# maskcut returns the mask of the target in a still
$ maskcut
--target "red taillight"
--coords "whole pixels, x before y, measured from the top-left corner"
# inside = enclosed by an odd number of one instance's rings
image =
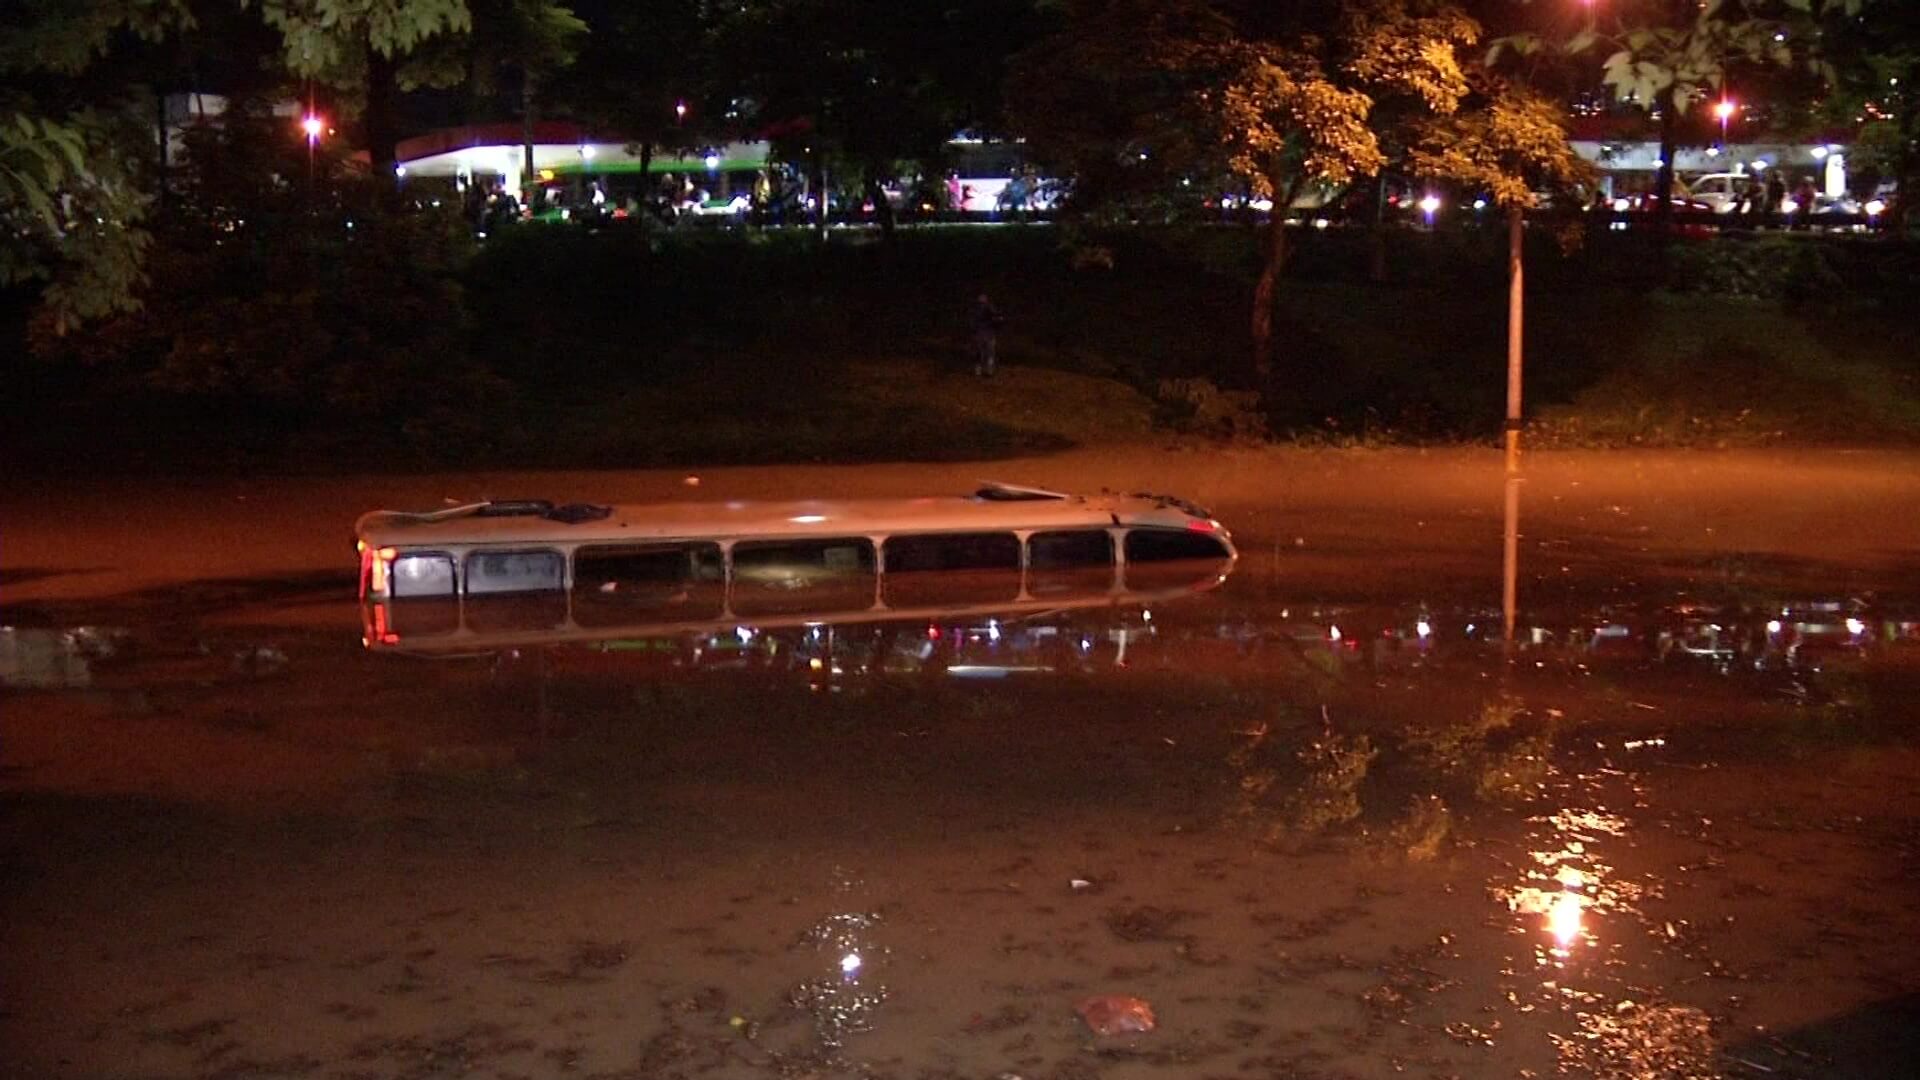
[[[929,640],[937,640],[942,636],[938,626],[930,624],[927,628],[926,635]]]
[[[1206,519],[1190,518],[1186,524],[1187,530],[1202,533],[1213,533],[1220,527],[1216,521]]]
[[[387,611],[384,605],[376,605],[373,610],[373,630],[375,639],[384,644],[398,644],[399,636],[388,628],[387,619]]]

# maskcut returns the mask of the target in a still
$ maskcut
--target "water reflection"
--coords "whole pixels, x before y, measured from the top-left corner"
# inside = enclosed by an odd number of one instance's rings
[[[1517,883],[1496,885],[1494,891],[1513,912],[1524,917],[1520,929],[1530,935],[1543,932],[1546,938],[1535,946],[1535,961],[1538,966],[1563,967],[1576,947],[1596,944],[1599,926],[1594,917],[1630,911],[1643,890],[1635,883],[1618,880],[1604,854],[1607,843],[1625,836],[1628,826],[1626,819],[1603,808],[1568,805],[1529,820],[1528,862],[1517,869]],[[1566,787],[1577,788],[1585,783],[1577,776]]]
[[[1409,672],[1458,664],[1480,665],[1502,656],[1534,666],[1586,670],[1694,668],[1723,675],[1849,671],[1877,654],[1920,648],[1920,605],[1847,603],[1845,616],[1821,610],[1843,602],[1709,606],[1696,602],[1615,602],[1585,610],[1518,612],[1512,640],[1504,638],[1501,614],[1470,607],[1298,603],[1266,615],[1239,609],[1229,597],[1196,604],[1187,590],[1173,595],[1110,594],[1096,599],[1016,605],[924,604],[909,611],[817,612],[774,620],[713,620],[587,628],[567,620],[564,595],[448,603],[415,601],[366,606],[364,642],[370,650],[436,656],[487,654],[560,646],[575,656],[595,651],[626,670],[801,670],[838,677],[935,670],[955,678],[997,678],[1072,671],[1271,666],[1277,656],[1305,659],[1329,671]],[[47,685],[49,656],[72,670],[53,681],[71,685],[86,658],[62,646],[35,660],[46,649],[17,649],[5,672],[11,685]]]
[[[828,915],[804,932],[797,947],[811,950],[819,959],[820,973],[790,989],[787,1004],[810,1017],[820,1046],[831,1053],[842,1049],[849,1035],[871,1029],[876,1014],[890,994],[882,978],[888,951],[875,940],[882,918],[878,912],[839,912]]]

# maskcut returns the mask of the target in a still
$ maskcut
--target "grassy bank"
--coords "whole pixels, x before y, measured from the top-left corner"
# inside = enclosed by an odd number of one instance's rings
[[[492,239],[461,267],[444,342],[466,354],[445,368],[413,361],[405,372],[433,407],[416,411],[372,358],[365,365],[397,404],[378,414],[319,407],[303,396],[156,388],[136,359],[96,365],[22,363],[5,407],[9,456],[31,467],[333,471],[374,454],[391,467],[976,459],[1230,431],[1309,441],[1442,442],[1492,439],[1504,406],[1505,287],[1498,239],[1483,233],[1391,234],[1385,281],[1371,281],[1363,236],[1306,233],[1278,300],[1278,368],[1269,384],[1252,386],[1245,361],[1253,235],[1239,228],[1097,234],[1031,227],[919,229],[882,244],[875,235],[675,236],[523,229]],[[1569,445],[1909,444],[1920,441],[1920,359],[1896,295],[1906,254],[1841,238],[1747,237],[1678,249],[1663,281],[1650,278],[1648,252],[1613,238],[1568,253],[1544,234],[1534,238],[1528,318],[1528,411],[1536,441]],[[983,290],[1005,311],[1000,378],[976,381],[967,371],[967,304]],[[1192,408],[1191,388],[1235,391]],[[291,325],[287,336],[327,332]]]

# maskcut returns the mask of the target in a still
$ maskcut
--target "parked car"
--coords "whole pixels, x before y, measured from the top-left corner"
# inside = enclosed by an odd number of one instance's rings
[[[1685,186],[1692,200],[1705,205],[1707,209],[1717,213],[1732,213],[1738,210],[1747,194],[1748,187],[1754,180],[1753,175],[1740,173],[1717,173],[1700,176]]]

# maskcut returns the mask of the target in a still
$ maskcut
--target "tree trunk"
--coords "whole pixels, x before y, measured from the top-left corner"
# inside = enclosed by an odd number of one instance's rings
[[[363,132],[370,158],[376,204],[383,208],[392,203],[397,189],[396,167],[398,134],[395,117],[396,65],[392,58],[370,48],[368,55],[365,90],[366,98],[363,116]]]
[[[1677,106],[1669,100],[1662,108],[1659,128],[1660,142],[1660,163],[1656,173],[1654,217],[1654,240],[1657,247],[1663,250],[1670,236],[1673,210],[1672,199],[1674,184],[1674,162],[1677,116]]]
[[[167,114],[167,94],[162,90],[156,89],[157,108],[156,112],[158,160],[156,199],[157,207],[164,211],[168,204],[170,161],[169,156],[170,133]]]
[[[523,71],[522,101],[523,121],[523,155],[521,185],[521,200],[524,207],[530,210],[532,206],[532,195],[538,183],[538,176],[534,164],[534,131],[537,91],[537,76],[531,69]]]
[[[817,232],[824,239],[829,226],[829,207],[827,189],[827,174],[823,163],[816,159],[813,166],[813,177]]]
[[[1920,102],[1913,101],[1909,89],[1907,103],[1899,124],[1900,137],[1898,154],[1895,161],[1895,177],[1897,186],[1888,218],[1889,234],[1902,240],[1906,237],[1915,200],[1920,197],[1920,154],[1916,154],[1916,143],[1920,138]],[[1920,64],[1908,70],[1909,81],[1920,80]]]
[[[876,177],[869,177],[866,183],[867,197],[872,200],[876,217],[882,229],[883,239],[889,241],[894,238],[895,224],[895,217],[892,206],[887,200],[883,183]]]
[[[1369,281],[1375,284],[1381,284],[1387,281],[1386,241],[1384,215],[1386,200],[1386,178],[1383,173],[1376,179],[1376,212],[1368,235],[1369,253]]]
[[[655,189],[651,168],[655,144],[650,140],[643,140],[640,144],[639,160],[640,168],[638,191],[638,220],[641,225],[650,225]]]
[[[1286,209],[1291,203],[1291,192],[1283,192],[1276,184],[1274,197],[1275,201],[1264,238],[1262,267],[1254,289],[1251,326],[1252,340],[1252,369],[1257,385],[1264,386],[1272,376],[1274,351],[1272,337],[1274,298],[1278,280],[1286,259]]]

